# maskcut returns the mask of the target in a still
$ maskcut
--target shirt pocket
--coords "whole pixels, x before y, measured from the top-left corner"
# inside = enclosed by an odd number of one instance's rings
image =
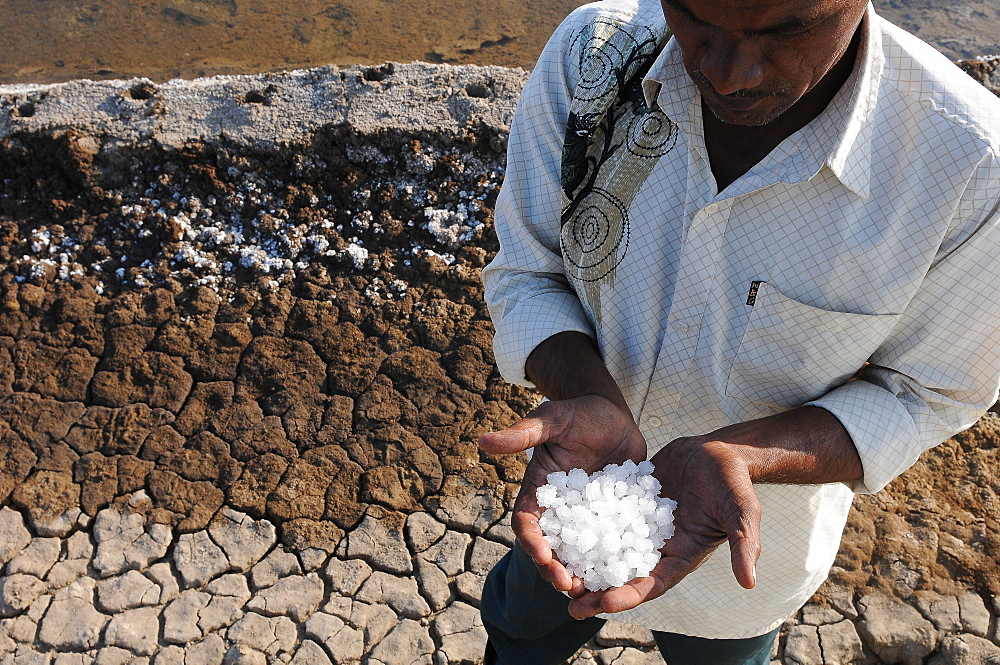
[[[899,314],[870,315],[824,310],[786,297],[776,288],[763,281],[758,290],[755,302],[727,381],[726,395],[737,400],[758,402],[782,409],[795,407],[820,396],[850,379],[882,343],[898,320]]]

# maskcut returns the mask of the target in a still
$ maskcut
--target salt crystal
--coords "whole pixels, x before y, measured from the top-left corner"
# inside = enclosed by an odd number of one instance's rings
[[[545,512],[539,520],[539,525],[546,533],[557,534],[561,529],[561,524],[555,517],[555,512]]]
[[[622,465],[609,464],[603,470],[589,476],[583,469],[552,473],[547,476],[548,484],[537,489],[536,496],[540,506],[546,509],[539,521],[544,535],[558,558],[572,575],[582,578],[587,589],[598,590],[621,586],[633,578],[647,576],[660,559],[659,547],[674,533],[673,512],[677,502],[657,496],[661,484],[651,476],[653,465],[647,461],[637,465],[627,459]]]
[[[616,553],[622,546],[622,540],[620,534],[613,532],[607,532],[602,538],[601,542],[608,553]]]
[[[539,487],[536,493],[536,498],[539,506],[546,508],[552,506],[558,493],[558,489],[550,485]]]
[[[650,571],[656,566],[660,559],[659,553],[655,552],[649,552],[643,554],[643,563],[646,570]],[[638,576],[644,576],[643,574]]]
[[[643,554],[635,550],[631,550],[625,555],[624,559],[625,563],[632,569],[639,569],[643,568]]]
[[[592,531],[589,530],[583,531],[578,535],[577,546],[581,551],[586,552],[592,549],[598,543],[598,535]]]
[[[624,585],[629,579],[629,568],[624,561],[617,561],[607,564],[607,575],[606,580],[610,586],[615,587]]]
[[[658,492],[660,488],[660,484],[658,480],[651,476],[641,476],[637,478],[637,484],[645,490],[653,492]]]
[[[588,483],[588,474],[582,469],[577,468],[570,471],[568,475],[568,486],[574,490],[582,490]]]

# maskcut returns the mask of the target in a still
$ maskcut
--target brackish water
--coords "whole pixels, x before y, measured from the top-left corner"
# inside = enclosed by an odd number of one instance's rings
[[[356,64],[419,60],[457,64],[491,64],[531,68],[545,41],[562,17],[585,0],[90,0],[0,0],[0,83],[59,82],[77,78],[107,79],[146,76],[156,81],[222,74],[252,73],[333,64]],[[876,6],[884,15],[929,41],[953,59],[1000,53],[1000,0],[876,0]]]

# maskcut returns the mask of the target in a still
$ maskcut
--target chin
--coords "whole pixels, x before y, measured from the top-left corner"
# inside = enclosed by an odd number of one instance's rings
[[[748,127],[758,127],[766,125],[775,120],[790,107],[782,106],[777,108],[759,109],[753,109],[745,111],[737,111],[719,107],[710,103],[706,105],[714,116],[723,123]]]

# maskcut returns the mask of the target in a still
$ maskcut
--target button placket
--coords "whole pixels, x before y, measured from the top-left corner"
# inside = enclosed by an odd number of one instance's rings
[[[718,263],[715,259],[721,248],[731,204],[729,200],[707,205],[695,213],[687,232],[672,305],[662,343],[651,379],[656,390],[672,396],[663,406],[667,408],[675,405],[688,378],[688,370],[694,361],[707,297],[717,278]],[[715,214],[708,212],[709,206],[714,206]]]

